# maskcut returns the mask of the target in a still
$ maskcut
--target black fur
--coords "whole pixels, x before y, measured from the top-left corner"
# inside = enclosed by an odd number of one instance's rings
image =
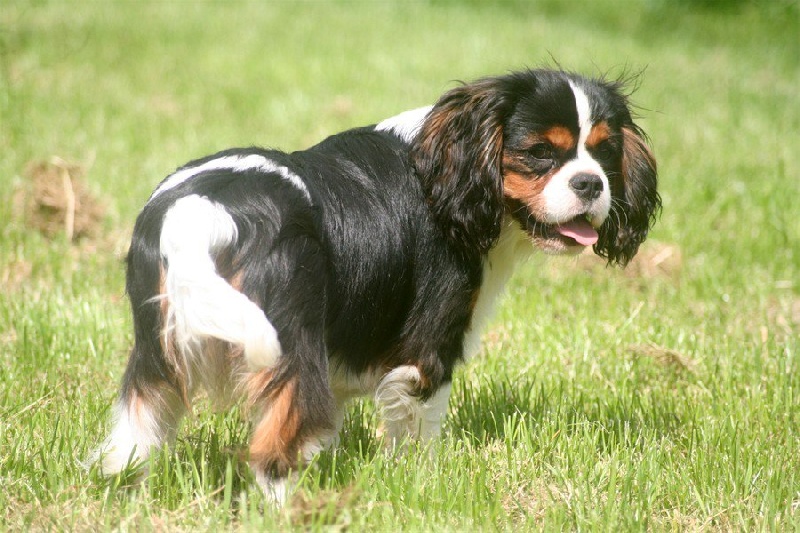
[[[308,150],[291,153],[253,148],[228,150],[187,164],[190,169],[223,156],[259,155],[301,177],[311,198],[275,172],[209,170],[154,195],[138,217],[128,258],[127,287],[134,315],[135,343],[123,382],[123,398],[132,391],[142,394],[154,386],[165,386],[182,396],[187,394],[178,369],[163,355],[160,277],[165,266],[159,247],[164,216],[177,199],[190,195],[202,196],[223,207],[236,223],[239,240],[228,249],[215,251],[217,271],[260,307],[278,332],[283,355],[263,393],[268,394],[295,380],[295,401],[303,419],[296,443],[286,443],[296,453],[300,440],[332,425],[332,393],[327,382],[329,364],[341,365],[351,374],[415,364],[423,377],[417,394],[424,400],[451,379],[455,364],[463,357],[464,334],[471,326],[473,307],[480,292],[486,257],[498,240],[505,217],[516,217],[523,231],[530,231],[530,216],[519,201],[504,198],[503,150],[516,150],[528,135],[557,124],[577,133],[578,118],[568,80],[580,85],[590,99],[594,119],[606,121],[611,128],[610,149],[601,163],[612,188],[612,212],[601,228],[593,250],[613,263],[627,264],[643,241],[661,204],[656,188],[656,165],[639,128],[632,121],[626,98],[614,84],[553,71],[526,71],[460,86],[444,95],[431,110],[413,140],[369,126],[334,135]],[[261,467],[274,475],[284,475],[286,466],[268,462]],[[531,158],[522,154],[522,167]]]

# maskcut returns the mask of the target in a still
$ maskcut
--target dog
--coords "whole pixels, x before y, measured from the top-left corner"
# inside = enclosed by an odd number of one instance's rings
[[[386,443],[426,441],[439,433],[448,402],[454,368],[478,349],[479,333],[517,263],[534,252],[572,256],[589,247],[610,264],[624,265],[638,252],[660,209],[656,164],[644,132],[634,123],[623,82],[589,78],[559,70],[523,70],[462,84],[444,94],[433,106],[408,111],[374,125],[341,132],[306,150],[291,153],[257,148],[233,149],[187,163],[158,184],[136,221],[128,256],[126,287],[132,307],[135,339],[115,407],[112,431],[91,458],[107,476],[144,461],[152,451],[175,438],[180,421],[201,388],[222,405],[243,399],[253,422],[248,461],[267,498],[279,504],[287,498],[289,476],[325,447],[336,444],[347,400],[357,395],[374,395]]]

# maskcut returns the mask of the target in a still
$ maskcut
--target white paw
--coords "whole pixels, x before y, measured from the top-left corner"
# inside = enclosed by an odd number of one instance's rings
[[[287,502],[289,498],[294,491],[297,480],[297,476],[293,474],[288,477],[274,478],[258,472],[254,472],[257,483],[262,490],[268,503],[277,508],[282,508]]]

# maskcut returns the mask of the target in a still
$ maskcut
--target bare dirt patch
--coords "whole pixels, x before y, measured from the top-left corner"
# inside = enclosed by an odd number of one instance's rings
[[[86,174],[87,166],[70,162],[55,155],[46,161],[34,161],[28,164],[24,173],[25,181],[17,191],[14,199],[15,215],[28,227],[39,231],[50,239],[62,234],[72,241],[84,238],[97,238],[101,233],[107,209],[106,203],[96,197],[88,188],[83,179]]]

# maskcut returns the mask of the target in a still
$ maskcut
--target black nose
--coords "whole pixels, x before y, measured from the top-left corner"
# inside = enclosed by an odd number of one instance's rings
[[[578,173],[569,180],[569,186],[581,200],[587,201],[596,199],[601,193],[603,189],[603,183],[601,179],[598,175],[589,173]]]

